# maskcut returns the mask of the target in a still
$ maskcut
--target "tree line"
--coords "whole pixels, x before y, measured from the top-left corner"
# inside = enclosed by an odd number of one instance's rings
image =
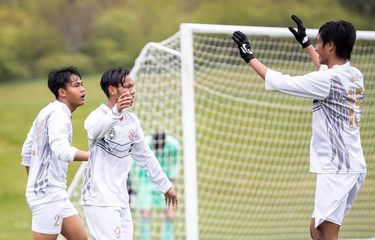
[[[46,75],[51,68],[67,65],[77,65],[82,73],[98,73],[110,67],[122,65],[131,68],[135,59],[144,45],[150,41],[160,41],[177,32],[180,23],[186,22],[264,26],[289,26],[293,25],[289,15],[296,14],[303,19],[307,27],[319,27],[324,21],[341,18],[346,19],[354,23],[358,29],[369,30],[375,30],[374,22],[375,5],[373,0],[350,1],[346,0],[316,0],[312,6],[309,0],[282,1],[264,0],[239,0],[235,1],[217,0],[57,0],[51,1],[43,0],[39,1],[27,0],[0,0],[0,83],[15,80],[27,80]]]

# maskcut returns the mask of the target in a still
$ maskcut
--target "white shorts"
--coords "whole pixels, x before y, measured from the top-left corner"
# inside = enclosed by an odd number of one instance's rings
[[[327,221],[334,223],[338,225],[341,225],[344,217],[348,212],[351,208],[359,190],[363,183],[366,175],[366,173],[354,174],[318,174],[317,175],[315,197],[315,204],[313,213],[311,218],[315,218],[315,228],[317,228],[322,222]]]
[[[91,236],[93,240],[111,239],[126,240],[133,240],[133,225],[131,213],[129,208],[114,207],[92,206],[84,205],[83,208],[85,214],[86,220]]]
[[[64,218],[72,216],[78,214],[76,210],[72,204],[68,199],[63,199],[65,200],[61,200],[34,205],[31,209],[32,213],[32,231],[40,233],[49,234],[58,234],[61,232],[62,224]]]

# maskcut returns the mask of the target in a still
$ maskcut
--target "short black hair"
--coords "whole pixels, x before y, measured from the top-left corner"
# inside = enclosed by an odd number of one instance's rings
[[[50,90],[54,95],[57,100],[58,97],[58,90],[61,88],[65,89],[71,75],[76,75],[80,77],[81,79],[81,75],[78,70],[77,67],[73,66],[69,66],[67,67],[63,67],[59,69],[55,69],[51,71],[48,75],[48,87]]]
[[[129,75],[129,70],[125,68],[121,67],[116,67],[118,68],[114,68],[110,69],[103,73],[102,77],[101,78],[100,85],[103,91],[108,98],[109,98],[109,94],[108,89],[109,86],[113,86],[117,87],[121,85],[122,86],[124,86],[122,80],[122,79],[128,75]]]
[[[336,47],[336,55],[341,58],[345,59],[350,60],[351,55],[356,39],[356,30],[354,26],[349,22],[342,20],[336,21],[330,21],[322,25],[319,30],[319,34],[320,40],[324,45],[329,42],[333,42]]]

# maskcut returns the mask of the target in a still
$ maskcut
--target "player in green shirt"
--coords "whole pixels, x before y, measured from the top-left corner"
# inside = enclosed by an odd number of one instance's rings
[[[140,240],[151,240],[151,225],[152,209],[164,209],[164,219],[161,230],[161,240],[174,240],[174,231],[173,220],[174,214],[171,208],[166,208],[164,195],[159,192],[147,176],[146,172],[139,168],[139,167],[134,164],[132,176],[132,182],[135,186],[136,190],[135,209],[139,210],[141,215],[140,222]],[[153,134],[146,136],[145,140],[154,153],[167,177],[173,182],[175,181],[178,175],[180,167],[180,152],[181,148],[179,142],[173,137],[163,132],[157,132]]]

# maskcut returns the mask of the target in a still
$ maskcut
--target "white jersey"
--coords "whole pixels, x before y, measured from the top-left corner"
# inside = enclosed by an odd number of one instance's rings
[[[71,146],[72,136],[71,111],[65,104],[55,100],[54,102],[49,104],[41,110],[34,121],[25,141],[22,148],[22,165],[29,167],[29,173],[26,191],[26,195],[29,205],[33,205],[66,198],[66,182],[68,163],[74,160],[77,148]]]
[[[107,106],[103,104],[87,117],[84,124],[88,134],[90,155],[85,174],[84,183],[82,189],[81,200],[83,205],[89,205],[119,207],[129,207],[129,198],[126,186],[130,166],[132,159],[143,169],[147,172],[150,179],[156,184],[158,189],[164,193],[170,189],[172,185],[162,170],[158,161],[148,146],[144,139],[144,134],[136,114],[125,111],[121,113],[116,113],[116,105],[112,110]]]
[[[361,173],[366,172],[366,165],[361,145],[359,126],[362,110],[364,98],[364,86],[362,73],[348,63],[341,65],[336,65],[329,69],[324,65],[317,71],[301,76],[296,76],[292,77],[270,69],[267,70],[265,81],[265,88],[268,90],[278,91],[292,95],[313,99],[312,137],[310,147],[310,171],[318,173]]]

